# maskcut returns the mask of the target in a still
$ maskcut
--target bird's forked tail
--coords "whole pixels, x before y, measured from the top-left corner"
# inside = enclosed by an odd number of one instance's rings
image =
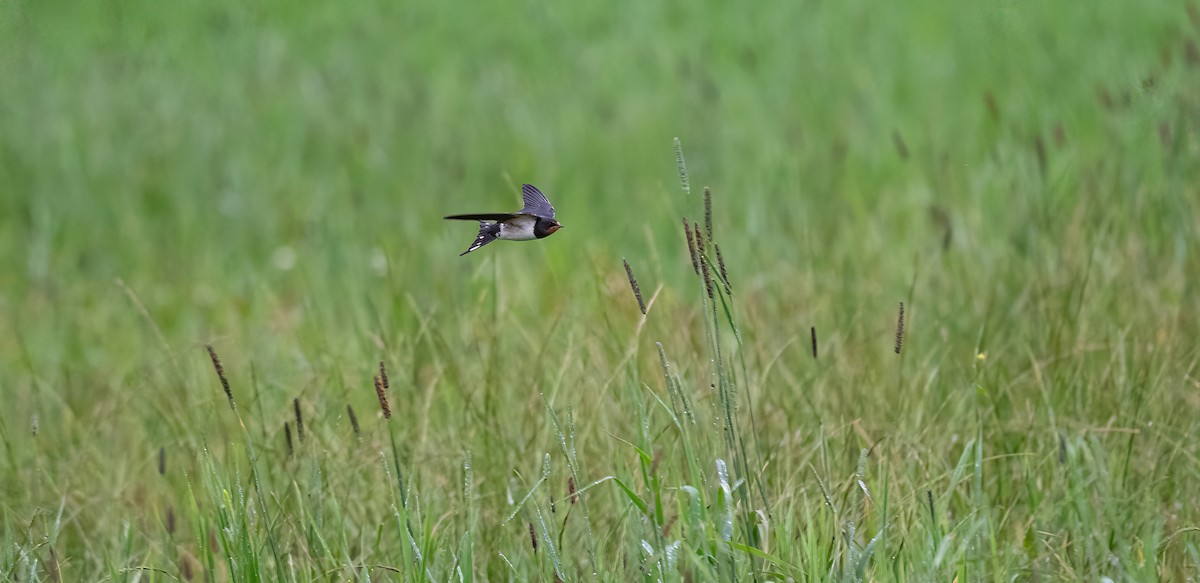
[[[500,231],[500,224],[495,222],[480,221],[479,232],[476,238],[468,248],[468,249],[459,255],[463,256],[495,240],[498,236]]]

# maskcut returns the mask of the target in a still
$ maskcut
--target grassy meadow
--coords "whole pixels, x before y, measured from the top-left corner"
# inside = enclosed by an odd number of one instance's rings
[[[1180,581],[1200,579],[1200,3],[1191,2],[863,1],[480,3],[369,0],[324,4],[190,0],[95,2],[7,0],[0,7],[0,581]],[[566,227],[542,242],[496,242],[462,258],[475,224],[443,221],[443,214],[516,210],[523,181],[542,187]],[[643,316],[623,260],[640,288]]]

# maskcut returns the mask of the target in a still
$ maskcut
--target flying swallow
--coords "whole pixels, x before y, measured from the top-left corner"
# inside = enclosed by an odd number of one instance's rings
[[[558,230],[563,226],[555,219],[555,210],[542,192],[532,185],[523,183],[522,192],[524,206],[521,210],[513,213],[492,213],[451,215],[443,218],[455,220],[479,220],[479,232],[473,243],[460,256],[465,255],[497,239],[520,241],[546,238]]]

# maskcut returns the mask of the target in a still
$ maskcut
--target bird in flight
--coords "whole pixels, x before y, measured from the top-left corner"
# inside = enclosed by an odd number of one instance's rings
[[[522,192],[524,206],[521,210],[513,213],[491,213],[450,215],[443,218],[453,220],[479,220],[479,232],[475,240],[460,256],[465,255],[497,239],[519,241],[541,239],[549,236],[563,227],[555,218],[555,210],[543,193],[532,185],[523,183]]]

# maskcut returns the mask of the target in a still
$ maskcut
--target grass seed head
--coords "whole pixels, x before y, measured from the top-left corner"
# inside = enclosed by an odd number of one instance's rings
[[[634,294],[641,312],[644,316],[646,313],[646,308],[640,288],[636,278],[633,273],[630,265],[627,260],[623,259],[624,267],[632,290]]]
[[[534,553],[536,554],[538,547],[538,543],[535,530],[532,522],[529,522],[528,527],[532,548]]]
[[[228,401],[231,409],[236,411],[236,406],[232,394],[231,389],[221,362],[212,345],[206,345],[206,349],[209,355],[215,371],[218,377]]]
[[[700,258],[701,270],[707,294],[710,299],[715,299],[714,286],[711,274],[711,270],[709,265],[705,256],[701,255]]]
[[[718,272],[725,289],[726,294],[730,296],[732,295],[731,290],[731,285],[727,273],[720,246],[714,242],[713,245],[718,262]]]
[[[291,428],[289,423],[285,421],[284,427],[285,433],[285,437],[287,452],[287,457],[292,457],[294,452],[294,448]]]
[[[379,376],[382,382],[384,389],[390,389],[390,385],[384,362],[382,359],[379,363]]]
[[[578,496],[575,483],[573,476],[569,476],[567,485],[568,487],[568,494],[570,499],[570,503],[573,505],[578,502]]]
[[[811,349],[813,358],[816,359],[818,356],[818,349],[817,336],[815,326],[810,328],[811,338]]]
[[[909,150],[903,137],[898,130],[893,130],[892,137],[897,153],[902,160],[908,160],[909,156]]]
[[[703,192],[704,201],[705,233],[710,241],[714,241],[713,232],[712,193],[710,187],[705,186]]]
[[[158,459],[158,473],[161,475],[165,475],[166,467],[166,460],[165,445],[160,448]]]
[[[992,90],[987,90],[984,95],[984,103],[989,115],[994,122],[998,122],[1000,119],[1000,112],[998,104]]]
[[[903,345],[905,318],[904,302],[899,302],[899,307],[895,337],[895,344],[894,348],[896,354],[901,354]]]
[[[391,413],[388,401],[384,382],[380,376],[376,375],[374,378],[374,385],[378,401],[379,401],[380,407],[385,419],[390,419]]]
[[[294,414],[296,425],[296,430],[298,441],[303,444],[305,438],[301,407],[298,398],[294,398],[293,402]]]
[[[683,218],[682,220],[684,229],[686,236],[690,257],[695,274],[699,277],[699,264],[697,250],[694,235],[687,219]]]
[[[347,404],[347,411],[351,425],[355,435],[360,435],[361,431],[359,423],[356,415],[351,405]]]
[[[673,141],[675,155],[681,188],[686,195],[690,195],[690,183],[685,160],[680,139],[676,136]]]

